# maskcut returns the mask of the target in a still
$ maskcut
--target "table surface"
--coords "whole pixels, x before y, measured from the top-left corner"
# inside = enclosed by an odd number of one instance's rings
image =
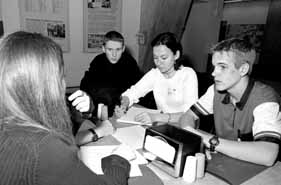
[[[140,168],[143,171],[147,171],[144,173],[151,173],[144,169],[145,168],[147,167],[156,174],[161,180],[164,185],[191,185],[189,184],[196,185],[227,185],[228,183],[206,172],[203,178],[197,179],[193,183],[189,183],[185,182],[182,178],[175,178],[171,176],[157,167],[150,163]],[[261,172],[255,176],[244,182],[243,185],[264,185],[262,184],[273,185],[280,184],[281,180],[281,162],[277,162],[275,165]],[[87,144],[90,145],[101,145],[118,144],[118,141],[112,136],[108,136],[102,138],[98,140],[98,142]],[[129,185],[136,185],[143,184],[139,182],[145,178],[145,174],[143,177],[138,177],[130,178],[129,183]],[[114,122],[114,124],[118,124],[117,128],[127,127],[133,125],[126,123],[118,123]],[[84,129],[89,128],[89,125],[93,125],[87,121],[82,125],[81,129]],[[156,183],[154,184],[158,184],[160,183]]]

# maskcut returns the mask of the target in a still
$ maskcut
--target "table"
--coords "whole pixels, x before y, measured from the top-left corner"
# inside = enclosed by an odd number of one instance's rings
[[[198,179],[193,183],[189,183],[185,182],[182,178],[175,178],[169,175],[155,166],[150,163],[146,165],[141,165],[140,168],[143,174],[143,177],[134,177],[129,179],[129,185],[141,185],[145,184],[158,185],[164,184],[165,185],[185,185],[189,184],[196,185],[227,185],[228,183],[207,172],[206,172],[204,178]],[[264,184],[271,185],[280,184],[281,180],[280,171],[281,173],[281,162],[277,162],[274,166],[262,171],[252,178],[243,182],[243,185],[255,185],[260,184],[260,185]],[[99,139],[99,141],[94,143],[90,143],[89,145],[113,145],[120,144],[120,142],[116,140],[113,136],[108,136],[103,138]],[[132,126],[131,124],[123,123],[117,123],[113,123],[119,128],[125,127]],[[86,129],[88,124],[87,122],[83,124],[81,129]]]

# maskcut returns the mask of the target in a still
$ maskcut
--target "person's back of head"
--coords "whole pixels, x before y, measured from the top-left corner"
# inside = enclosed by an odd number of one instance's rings
[[[235,55],[235,67],[238,68],[243,64],[246,63],[249,65],[249,69],[248,74],[252,74],[251,73],[256,57],[256,52],[253,45],[249,42],[243,39],[237,38],[232,38],[221,41],[217,44],[211,49],[212,53],[221,52],[233,52]]]
[[[0,45],[0,87],[1,91],[0,100],[0,119],[5,120],[12,120],[11,123],[40,127],[48,130],[63,131],[70,131],[70,124],[68,112],[65,103],[65,98],[64,65],[62,51],[59,45],[49,38],[36,33],[31,33],[20,31],[4,37]]]

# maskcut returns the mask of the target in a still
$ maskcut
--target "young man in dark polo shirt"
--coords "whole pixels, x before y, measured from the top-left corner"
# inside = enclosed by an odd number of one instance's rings
[[[190,121],[192,117],[195,121],[201,115],[206,115],[213,114],[215,123],[215,135],[204,133],[191,129],[202,136],[204,144],[212,151],[217,151],[234,158],[258,164],[269,166],[273,165],[278,155],[281,131],[281,126],[280,101],[276,92],[270,87],[260,82],[254,80],[249,77],[254,63],[256,54],[253,46],[244,40],[233,38],[218,43],[213,49],[212,63],[214,67],[212,74],[214,78],[214,85],[210,86],[206,93],[181,117],[180,124],[183,125],[187,123],[191,123],[190,127],[195,127],[194,122]]]

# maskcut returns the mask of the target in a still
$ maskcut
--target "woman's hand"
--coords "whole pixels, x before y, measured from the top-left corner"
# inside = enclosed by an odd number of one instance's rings
[[[129,106],[129,98],[126,96],[122,96],[121,99],[121,103],[120,105],[116,105],[114,111],[115,116],[118,118],[122,117],[125,113],[126,114],[127,111]]]
[[[140,122],[146,125],[152,125],[152,124],[154,121],[154,114],[149,113],[145,112],[139,114],[135,117],[135,121]]]
[[[121,106],[116,105],[114,111],[114,115],[118,118],[119,118],[126,114],[126,108],[124,108],[124,107],[120,105]]]

